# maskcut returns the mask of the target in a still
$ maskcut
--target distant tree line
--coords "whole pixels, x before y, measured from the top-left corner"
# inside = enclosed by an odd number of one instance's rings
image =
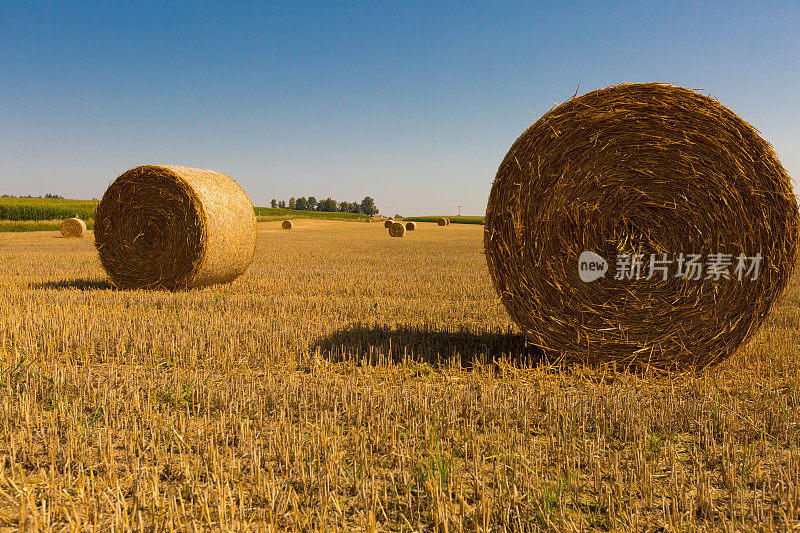
[[[64,197],[60,195],[54,194],[50,194],[48,193],[43,196],[39,196],[25,195],[18,196],[5,194],[2,195],[3,198],[25,198],[30,199],[35,198],[40,199],[44,198],[45,199],[64,199]]]
[[[378,210],[372,197],[367,196],[360,202],[338,202],[330,198],[319,201],[314,197],[310,197],[290,198],[288,202],[272,199],[270,204],[272,208],[286,208],[296,210],[310,211],[329,212],[355,213],[369,215],[377,214]]]

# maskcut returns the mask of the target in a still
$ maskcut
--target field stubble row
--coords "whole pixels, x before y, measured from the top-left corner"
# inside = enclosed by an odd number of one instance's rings
[[[0,441],[0,526],[56,527],[70,523],[127,529],[208,526],[232,529],[338,527],[389,530],[425,528],[447,530],[715,529],[792,528],[800,518],[800,434],[796,425],[800,403],[798,282],[795,278],[786,297],[755,339],[729,362],[695,375],[628,374],[588,367],[554,368],[540,365],[524,346],[492,290],[483,256],[481,226],[424,224],[408,239],[388,239],[379,225],[300,221],[292,232],[281,231],[279,223],[261,224],[256,259],[246,274],[231,285],[177,293],[110,290],[90,239],[65,240],[52,233],[0,234],[0,403],[3,437]]]

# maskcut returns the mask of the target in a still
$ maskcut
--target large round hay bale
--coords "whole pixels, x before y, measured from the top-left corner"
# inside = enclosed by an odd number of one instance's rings
[[[290,220],[285,220],[284,222],[283,220],[281,227],[286,230],[291,230],[293,227],[293,222]]]
[[[398,222],[394,222],[389,228],[389,235],[393,237],[403,237],[406,232],[406,228],[404,224]]]
[[[394,222],[394,220],[390,218],[391,219],[387,219],[384,223],[385,228],[390,228],[391,226]]]
[[[448,223],[447,219],[445,218],[439,218],[437,222],[438,226],[446,226]]]
[[[789,177],[770,145],[745,121],[717,101],[689,90],[660,84],[625,84],[595,91],[570,100],[545,114],[517,139],[501,163],[489,199],[485,222],[485,250],[491,277],[505,307],[530,342],[568,360],[617,363],[639,367],[703,367],[726,358],[755,333],[790,279],[797,259],[798,208]]]
[[[61,223],[60,230],[62,236],[66,238],[82,238],[87,232],[87,227],[84,221],[78,218],[68,218]]]
[[[97,208],[95,224],[95,239],[102,264],[115,285],[121,288],[157,288],[174,289],[191,288],[232,281],[246,270],[254,256],[257,230],[253,207],[248,197],[238,184],[228,176],[214,171],[180,166],[148,166],[135,167],[119,176],[107,190]]]
[[[416,226],[415,222],[407,222],[405,225],[405,229],[408,231],[415,231],[416,227]]]

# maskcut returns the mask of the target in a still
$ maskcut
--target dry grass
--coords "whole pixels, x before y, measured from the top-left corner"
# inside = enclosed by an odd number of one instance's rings
[[[285,232],[279,222],[261,224],[253,267],[232,284],[179,293],[110,290],[91,241],[60,239],[57,232],[0,235],[0,425],[0,525],[9,529],[100,530],[284,529],[501,531],[548,530],[787,530],[800,525],[800,391],[798,279],[791,280],[787,296],[748,346],[720,366],[692,375],[616,373],[578,366],[561,369],[538,366],[496,298],[483,260],[481,226],[455,225],[447,232],[419,231],[414,239],[388,240],[381,226],[308,221],[301,232]]]

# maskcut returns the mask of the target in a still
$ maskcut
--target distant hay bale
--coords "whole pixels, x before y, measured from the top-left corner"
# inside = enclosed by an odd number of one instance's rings
[[[415,231],[416,227],[416,226],[415,222],[407,222],[405,225],[406,230],[409,231]]]
[[[394,220],[390,218],[391,219],[387,219],[384,223],[385,228],[390,228],[391,226],[394,222]]]
[[[251,263],[255,252],[257,229],[252,203],[240,186],[228,176],[214,171],[180,166],[147,165],[136,167],[122,174],[108,188],[96,210],[95,242],[103,265],[115,286],[126,289],[161,288],[172,290],[199,287],[231,281],[243,273]]]
[[[447,219],[445,218],[439,218],[437,222],[438,226],[446,226],[448,223]]]
[[[446,224],[448,227],[451,223],[450,219],[448,218],[444,219],[446,220]]]
[[[285,220],[284,222],[283,220],[281,227],[286,230],[291,230],[293,227],[293,222],[290,220]]]
[[[61,223],[60,230],[62,236],[66,238],[82,238],[87,232],[87,227],[85,222],[78,218],[68,218]]]
[[[717,101],[687,89],[653,83],[616,85],[571,99],[546,113],[516,140],[499,167],[487,206],[484,240],[489,271],[501,300],[529,342],[569,361],[606,362],[636,367],[702,367],[722,361],[755,334],[791,277],[798,257],[798,208],[789,177],[770,145],[745,121]],[[696,254],[693,268],[687,276],[690,254]],[[640,276],[634,265],[640,253]],[[733,279],[718,276],[722,270]]]
[[[397,222],[391,224],[389,228],[389,232],[390,236],[395,237],[403,237],[406,232],[406,228],[404,224]]]

